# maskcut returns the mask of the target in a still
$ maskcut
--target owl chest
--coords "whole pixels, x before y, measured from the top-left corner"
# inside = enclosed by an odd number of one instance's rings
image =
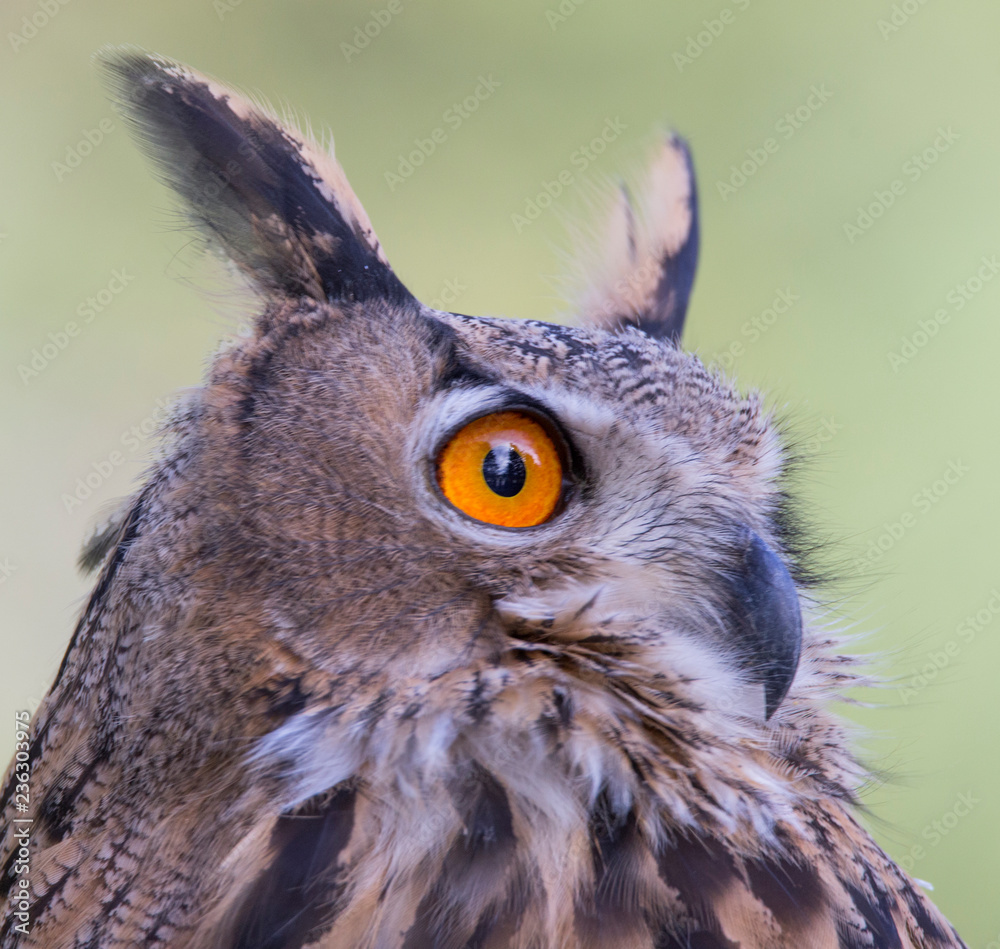
[[[438,945],[478,945],[476,938],[503,938],[497,945],[573,946],[582,893],[593,892],[595,881],[594,809],[616,828],[601,833],[636,835],[627,815],[632,797],[624,784],[609,779],[604,750],[571,740],[560,746],[543,730],[515,730],[485,725],[456,735],[449,749],[436,761],[429,756],[371,762],[332,795],[328,792],[278,821],[271,841],[281,841],[282,853],[272,847],[269,859],[294,875],[281,883],[289,894],[311,890],[318,895],[314,933],[323,932],[321,946],[412,947]],[[291,868],[309,866],[308,879]],[[647,868],[655,876],[655,866],[646,852]],[[261,902],[248,900],[248,912]]]

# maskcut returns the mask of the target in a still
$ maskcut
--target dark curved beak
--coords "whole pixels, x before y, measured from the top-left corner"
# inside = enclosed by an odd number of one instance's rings
[[[732,607],[740,649],[747,669],[764,687],[766,718],[770,718],[786,696],[794,678],[800,658],[802,639],[801,611],[797,588],[787,568],[777,554],[754,531],[746,530],[744,542],[741,547],[739,564],[731,577]]]

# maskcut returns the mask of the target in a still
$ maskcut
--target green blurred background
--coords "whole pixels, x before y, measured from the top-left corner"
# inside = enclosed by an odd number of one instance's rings
[[[185,0],[155,5],[64,0],[5,0],[0,11],[0,83],[4,132],[0,144],[0,471],[0,605],[3,635],[1,752],[12,749],[13,710],[36,707],[61,657],[88,584],[73,567],[80,540],[142,472],[160,399],[199,382],[207,354],[235,325],[234,308],[193,260],[188,236],[176,228],[169,197],[153,178],[105,100],[90,57],[103,44],[133,43],[161,52],[297,110],[336,135],[338,154],[403,281],[423,300],[451,299],[457,311],[543,318],[567,312],[562,283],[568,224],[587,219],[594,180],[639,168],[658,130],[673,125],[691,141],[700,177],[704,250],[686,337],[688,347],[731,370],[744,387],[761,387],[791,424],[808,463],[798,491],[834,546],[829,556],[846,578],[832,590],[840,622],[865,636],[857,648],[875,653],[888,686],[864,696],[874,707],[848,710],[861,727],[864,755],[881,774],[866,796],[877,838],[918,877],[934,883],[936,900],[974,948],[1000,938],[1000,802],[997,754],[1000,506],[996,500],[1000,280],[992,281],[1000,248],[999,6],[969,0],[800,4],[784,0],[701,0],[683,5],[592,0],[499,5],[393,0],[393,4]],[[116,270],[132,279],[63,349],[59,334],[112,280]],[[443,124],[448,136],[412,175],[389,185],[402,154]],[[512,217],[566,168],[575,182],[525,227]],[[475,90],[482,77],[500,85],[455,129],[444,113]],[[593,163],[579,153],[610,121],[619,131]],[[65,500],[88,474],[96,488],[79,504]],[[857,564],[882,541],[877,563]]]

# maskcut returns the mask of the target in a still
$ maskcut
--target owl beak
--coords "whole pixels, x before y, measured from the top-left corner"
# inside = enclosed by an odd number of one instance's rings
[[[754,531],[746,530],[741,544],[739,568],[730,579],[733,600],[732,605],[739,647],[745,667],[755,681],[760,682],[764,687],[765,716],[768,720],[784,699],[795,676],[801,652],[802,634],[801,608],[795,583],[781,558]]]

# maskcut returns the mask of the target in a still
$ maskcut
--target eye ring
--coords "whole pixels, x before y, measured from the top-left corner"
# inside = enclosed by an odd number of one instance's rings
[[[469,420],[453,432],[438,451],[435,463],[436,485],[444,499],[468,517],[489,525],[510,529],[537,527],[550,521],[564,507],[569,471],[569,457],[565,442],[552,422],[534,411],[516,405]]]

